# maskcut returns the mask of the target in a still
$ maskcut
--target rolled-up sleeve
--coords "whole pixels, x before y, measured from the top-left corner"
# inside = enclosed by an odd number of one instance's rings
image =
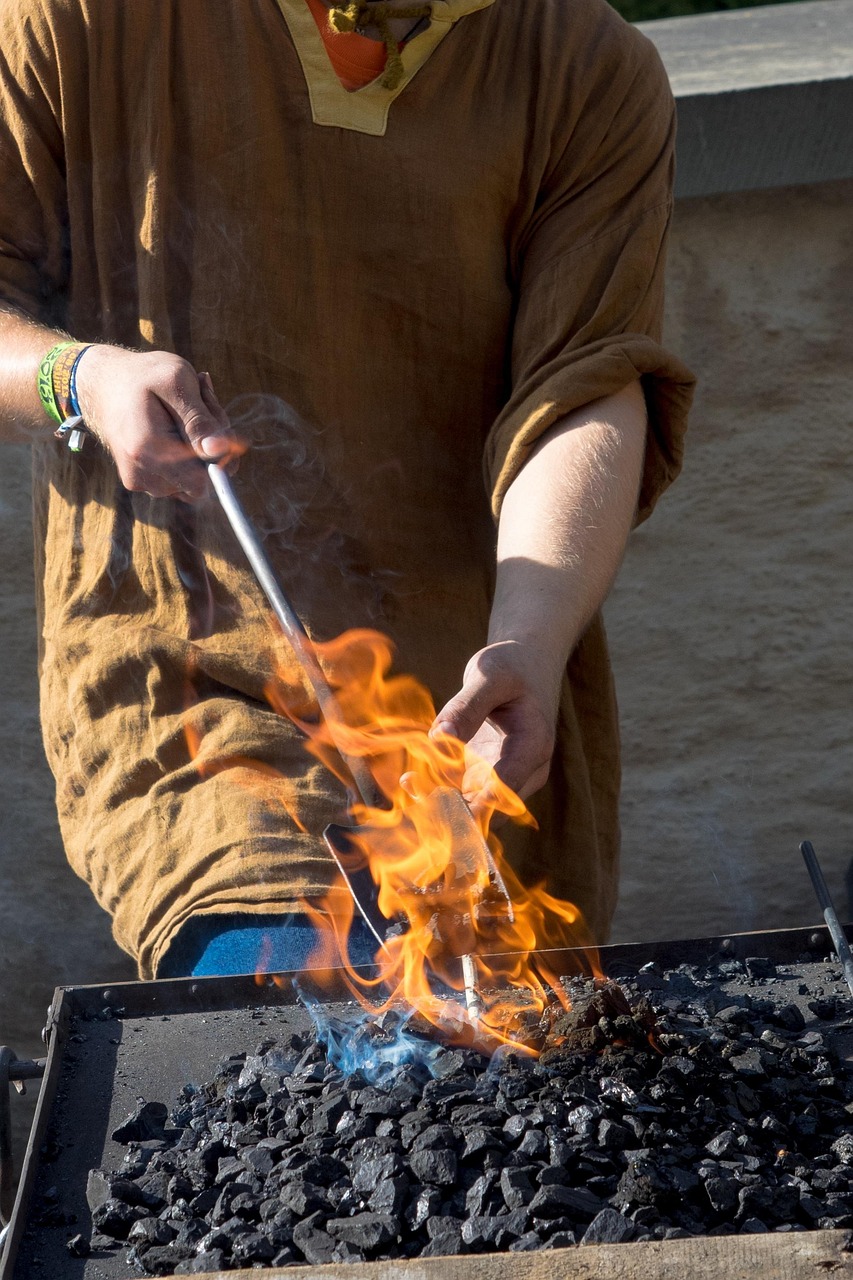
[[[628,32],[627,50],[620,46],[617,67],[606,57],[590,81],[584,105],[554,165],[544,175],[531,215],[519,236],[513,260],[517,304],[512,337],[510,395],[487,440],[484,457],[486,481],[495,514],[536,441],[565,414],[641,379],[648,407],[649,427],[637,519],[644,519],[681,467],[683,437],[694,384],[692,373],[661,345],[666,238],[671,215],[675,123],[674,106],[665,73],[654,48],[636,32]]]

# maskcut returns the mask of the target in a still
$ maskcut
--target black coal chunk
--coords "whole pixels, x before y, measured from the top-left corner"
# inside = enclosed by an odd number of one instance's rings
[[[479,1252],[494,1250],[497,1246],[498,1238],[504,1229],[504,1225],[500,1217],[489,1215],[474,1215],[463,1221],[461,1230],[463,1243]]]
[[[103,1235],[116,1240],[126,1240],[135,1222],[146,1216],[147,1210],[140,1206],[131,1206],[122,1201],[114,1199],[107,1199],[92,1213],[92,1222],[95,1229]]]
[[[158,1218],[147,1217],[136,1220],[130,1228],[127,1238],[130,1243],[137,1245],[168,1245],[176,1238],[176,1230],[173,1225]]]
[[[456,1181],[458,1164],[455,1152],[445,1149],[428,1149],[412,1152],[410,1158],[411,1169],[418,1181],[435,1186],[453,1186]]]
[[[254,1230],[238,1235],[232,1246],[232,1256],[235,1262],[243,1267],[256,1262],[267,1263],[271,1261],[276,1254],[277,1250],[275,1246],[266,1235]]]
[[[159,1102],[149,1102],[139,1099],[136,1107],[115,1129],[111,1135],[113,1140],[122,1143],[163,1138],[168,1114],[166,1106]]]
[[[206,1275],[218,1273],[226,1267],[226,1256],[222,1250],[217,1249],[199,1254],[195,1257],[178,1263],[174,1269],[174,1274],[181,1275]]]
[[[635,1223],[622,1213],[613,1208],[608,1207],[599,1211],[587,1228],[580,1240],[580,1244],[622,1243],[632,1239],[636,1231]]]
[[[175,1269],[182,1259],[172,1246],[168,1245],[160,1246],[156,1245],[142,1251],[134,1248],[129,1255],[129,1259],[135,1261],[146,1275],[159,1276],[174,1274]]]
[[[86,1197],[89,1208],[93,1212],[111,1198],[133,1206],[149,1203],[149,1199],[143,1187],[131,1179],[108,1173],[100,1169],[89,1170],[86,1189]]]
[[[326,1224],[326,1231],[333,1239],[345,1241],[366,1253],[372,1252],[380,1246],[397,1239],[400,1233],[400,1222],[390,1215],[365,1212],[356,1214],[348,1218],[332,1218]]]
[[[735,1210],[738,1204],[740,1185],[731,1171],[719,1167],[704,1181],[704,1187],[710,1204],[715,1211],[722,1214],[729,1213]]]
[[[409,1178],[403,1173],[382,1179],[370,1195],[367,1202],[370,1209],[377,1214],[387,1214],[397,1218],[407,1203],[410,1184]]]
[[[439,1257],[461,1253],[463,1249],[462,1224],[460,1220],[449,1217],[430,1218],[427,1223],[428,1242],[420,1251],[419,1257]]]
[[[68,1239],[66,1243],[66,1248],[71,1256],[77,1258],[83,1258],[88,1256],[92,1250],[89,1241],[82,1234],[78,1233]]]
[[[528,1206],[532,1216],[550,1219],[561,1217],[569,1217],[573,1220],[590,1220],[605,1207],[599,1197],[581,1187],[571,1187],[555,1185],[541,1187]]]
[[[295,1226],[293,1234],[293,1243],[308,1262],[314,1265],[321,1265],[335,1260],[336,1241],[309,1217]]]
[[[537,1170],[536,1166],[521,1166],[503,1168],[500,1179],[500,1187],[506,1205],[509,1210],[514,1210],[529,1205],[537,1193],[537,1187],[535,1181]]]

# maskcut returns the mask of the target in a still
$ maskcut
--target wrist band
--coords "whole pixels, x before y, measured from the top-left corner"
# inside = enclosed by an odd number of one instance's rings
[[[78,368],[81,357],[89,348],[90,344],[85,344],[78,352],[71,369],[69,383],[69,395],[71,410],[74,415],[80,415],[81,412],[77,395],[77,390],[76,385]]]
[[[39,365],[37,377],[37,388],[41,403],[48,417],[58,424],[62,422],[64,416],[57,402],[54,389],[54,368],[57,361],[64,351],[72,347],[78,349],[80,345],[72,342],[63,342],[55,346],[44,356]]]
[[[79,413],[74,392],[75,381],[74,375],[78,361],[90,344],[69,343],[57,355],[53,363],[52,382],[55,403],[63,419]]]

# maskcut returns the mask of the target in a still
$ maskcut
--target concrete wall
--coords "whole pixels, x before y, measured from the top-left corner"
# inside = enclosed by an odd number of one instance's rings
[[[820,918],[798,851],[798,840],[812,838],[841,912],[853,919],[846,880],[853,850],[853,471],[850,463],[853,422],[853,181],[689,200],[678,203],[670,257],[668,340],[701,377],[683,474],[647,525],[637,530],[606,611],[620,696],[624,750],[623,821],[623,889],[614,932],[620,941],[811,923]]]
[[[642,24],[664,59],[679,109],[677,207],[669,264],[668,340],[701,376],[683,476],[649,524],[636,533],[607,610],[621,703],[624,746],[623,889],[613,934],[626,940],[811,923],[820,916],[796,846],[803,837],[813,839],[841,913],[852,920],[853,662],[851,658],[853,507],[850,467],[853,301],[853,0],[814,0]]]
[[[624,744],[624,886],[614,937],[628,940],[813,922],[820,917],[796,849],[800,837],[813,838],[841,910],[852,916],[845,885],[853,847],[850,800],[853,789],[853,583],[853,492],[849,465],[853,376],[853,181],[818,182],[811,171],[798,187],[684,198],[678,203],[669,268],[669,341],[702,377],[684,474],[649,524],[637,532],[607,610],[622,707]],[[39,1055],[39,1029],[54,985],[132,978],[133,967],[111,942],[108,921],[64,863],[53,812],[52,782],[43,760],[38,730],[27,451],[7,447],[0,468],[2,662],[0,666],[0,876],[0,1039],[21,1054]],[[674,65],[692,66],[681,48],[691,29],[726,52],[733,44],[716,16],[654,25]],[[700,190],[730,192],[739,181],[730,149],[715,150],[709,144]],[[844,62],[827,79],[811,73],[814,111],[824,86],[835,104],[850,69]],[[829,13],[827,0],[776,9]],[[832,0],[832,14],[853,16],[853,0]],[[789,145],[792,173],[803,158]],[[786,37],[795,51],[800,40],[795,29]],[[681,107],[696,88],[685,82]],[[22,1128],[27,1111],[15,1101]]]

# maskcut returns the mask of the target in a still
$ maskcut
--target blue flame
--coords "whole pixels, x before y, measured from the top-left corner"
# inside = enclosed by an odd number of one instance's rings
[[[344,1019],[329,1012],[327,1007],[310,997],[297,986],[299,998],[312,1020],[318,1040],[323,1044],[329,1062],[347,1076],[357,1071],[372,1084],[392,1083],[398,1068],[405,1065],[418,1065],[425,1068],[433,1075],[433,1065],[445,1050],[406,1029],[413,1014],[412,1010],[389,1010],[378,1016],[362,1011],[351,1019]]]

